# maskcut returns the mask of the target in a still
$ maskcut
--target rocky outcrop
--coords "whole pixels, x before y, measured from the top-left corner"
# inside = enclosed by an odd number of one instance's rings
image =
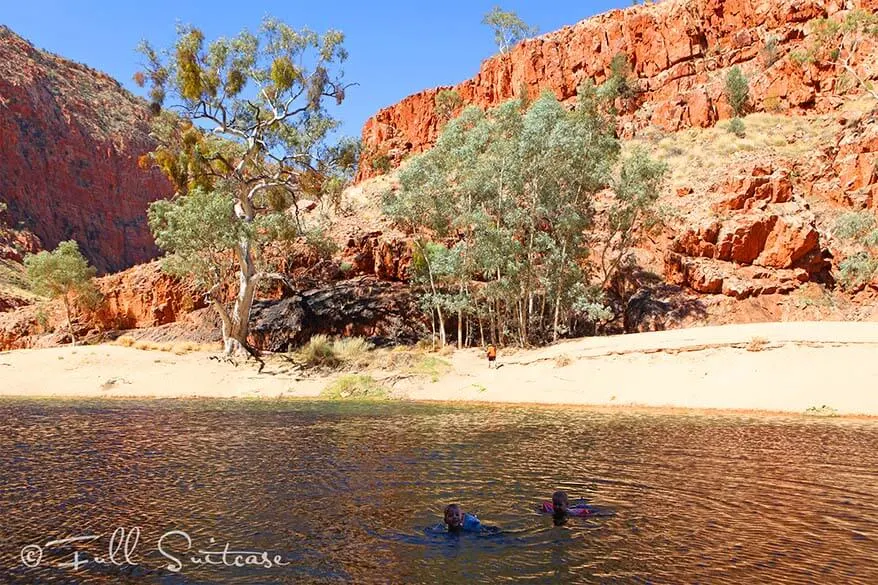
[[[858,210],[878,208],[878,113],[873,112],[868,115],[854,119],[839,119],[845,125],[840,131],[835,145],[826,154],[827,164],[821,168],[811,169],[811,175],[806,183],[806,187],[809,194]]]
[[[714,216],[700,225],[685,229],[675,240],[665,255],[665,274],[668,281],[705,294],[721,294],[741,298],[762,294],[787,293],[828,269],[814,217],[806,205],[793,197],[793,188],[788,171],[759,164],[731,178],[714,188],[724,196],[713,208]]]
[[[90,262],[102,272],[117,271],[154,258],[158,253],[147,225],[146,209],[149,202],[169,195],[173,189],[160,172],[141,170],[137,164],[138,157],[154,147],[148,135],[149,110],[145,102],[136,98],[105,74],[39,50],[0,25],[0,201],[7,203],[11,226],[22,225],[33,232],[47,249],[52,249],[62,240],[75,239]]]
[[[102,301],[99,308],[89,318],[90,324],[102,330],[131,329],[157,326],[173,322],[181,318],[185,314],[206,305],[203,297],[192,284],[171,276],[162,271],[158,260],[122,272],[98,279],[98,285],[102,295]]]
[[[300,345],[316,334],[366,337],[375,342],[414,343],[426,333],[423,317],[409,287],[401,283],[381,281],[371,277],[360,277],[276,301],[261,301],[254,303],[251,318],[251,342],[262,350],[285,351]]]
[[[464,104],[491,107],[513,97],[525,95],[532,98],[547,88],[563,101],[574,100],[578,86],[587,79],[600,83],[609,77],[612,57],[621,53],[627,54],[641,91],[635,99],[617,104],[622,108],[619,131],[624,138],[649,125],[673,132],[688,127],[706,127],[731,116],[731,109],[723,95],[725,70],[739,64],[750,79],[751,104],[757,109],[792,113],[812,110],[827,111],[837,106],[835,69],[796,62],[789,53],[805,46],[809,20],[835,15],[854,7],[878,10],[878,0],[666,0],[659,3],[611,11],[554,32],[518,44],[509,52],[484,61],[477,76],[452,88],[442,87],[419,92],[377,113],[365,123],[362,133],[365,154],[358,173],[358,181],[377,174],[375,160],[383,156],[396,165],[407,155],[432,147],[441,125],[434,104],[436,94],[443,89],[457,90]],[[863,47],[851,60],[867,77],[876,74],[868,65],[874,61],[874,47]]]
[[[341,255],[341,262],[345,270],[350,276],[361,275],[372,275],[382,280],[401,281],[407,280],[412,259],[412,248],[410,240],[404,237],[385,234],[380,231],[374,231],[350,236]]]
[[[159,326],[177,321],[193,310],[206,306],[202,295],[191,285],[161,271],[159,262],[155,261],[134,267],[126,271],[97,279],[97,284],[102,300],[94,310],[78,308],[74,320],[74,326],[79,337],[110,331]],[[29,347],[33,347],[46,332],[57,330],[66,332],[66,318],[60,300],[37,306],[22,306],[15,311],[10,311],[0,316],[0,350]],[[66,335],[61,335],[55,340],[61,343],[67,342]],[[52,340],[42,340],[51,346]]]

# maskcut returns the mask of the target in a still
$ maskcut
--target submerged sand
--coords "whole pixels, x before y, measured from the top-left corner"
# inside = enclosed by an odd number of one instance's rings
[[[418,400],[463,401],[772,411],[801,413],[816,408],[825,413],[878,415],[878,323],[846,322],[788,322],[722,326],[574,340],[535,350],[499,353],[499,369],[489,370],[480,350],[462,350],[445,357],[452,370],[436,379],[377,371],[368,373],[390,385],[398,396]],[[34,397],[140,397],[179,398],[316,397],[334,377],[307,377],[288,362],[275,356],[260,374],[251,362],[235,366],[211,358],[211,354],[200,352],[182,355],[110,345],[0,352],[0,395]]]

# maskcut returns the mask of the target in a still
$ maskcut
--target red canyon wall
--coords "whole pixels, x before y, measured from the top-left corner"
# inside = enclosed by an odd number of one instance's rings
[[[138,157],[154,147],[148,135],[149,112],[146,104],[133,96],[107,75],[37,49],[5,27],[0,26],[0,200],[8,206],[8,225],[28,229],[38,236],[44,248],[53,249],[61,240],[76,239],[87,258],[102,272],[121,270],[159,255],[148,228],[145,214],[148,203],[171,194],[171,186],[158,171],[145,171],[137,167]]]
[[[708,127],[732,113],[722,94],[726,69],[739,64],[750,80],[750,93],[755,109],[782,112],[831,109],[840,101],[833,93],[837,81],[834,69],[811,64],[799,65],[790,58],[790,52],[804,46],[809,21],[858,7],[876,10],[878,0],[666,0],[659,3],[612,11],[518,44],[509,53],[487,59],[476,76],[454,87],[465,103],[488,108],[525,92],[532,98],[548,88],[562,100],[574,99],[579,85],[590,78],[599,84],[608,77],[611,59],[620,52],[627,55],[643,91],[635,102],[624,105],[619,131],[624,138],[649,125],[671,132],[688,127]],[[434,99],[442,87],[422,91],[378,112],[364,124],[362,136],[365,153],[358,174],[358,181],[378,174],[372,164],[377,157],[387,157],[395,167],[406,155],[428,149],[436,139],[440,121],[435,114]],[[863,45],[853,62],[874,65],[874,46]],[[776,61],[767,65],[763,51],[769,39],[777,40]]]

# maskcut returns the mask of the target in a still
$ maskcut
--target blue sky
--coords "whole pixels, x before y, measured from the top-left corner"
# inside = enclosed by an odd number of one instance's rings
[[[498,1],[454,0],[430,3],[415,0],[370,2],[277,0],[270,2],[259,0],[198,2],[183,0],[1,0],[0,21],[38,47],[106,72],[136,93],[144,95],[131,81],[141,59],[134,49],[142,38],[159,48],[172,44],[177,21],[202,28],[208,39],[235,34],[245,27],[255,31],[264,16],[272,15],[297,28],[306,26],[320,33],[332,27],[344,31],[350,57],[344,66],[346,81],[360,84],[350,89],[345,102],[336,112],[345,135],[358,136],[364,121],[378,110],[422,89],[458,83],[476,74],[482,61],[497,52],[490,29],[481,23],[482,18]],[[526,23],[537,26],[541,33],[552,31],[599,13],[631,5],[631,0],[600,0],[589,2],[570,0],[499,2],[502,9],[515,11]]]

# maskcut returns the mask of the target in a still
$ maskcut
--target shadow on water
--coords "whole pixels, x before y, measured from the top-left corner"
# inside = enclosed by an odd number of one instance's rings
[[[0,583],[150,583],[169,584],[234,583],[665,583],[874,583],[878,505],[878,424],[866,421],[600,414],[584,410],[290,402],[18,402],[0,401]],[[574,519],[559,528],[536,508],[558,488],[608,513]],[[456,501],[492,529],[476,534],[447,535],[441,523],[444,505]],[[211,551],[216,562],[227,542],[230,549],[281,556],[281,566],[210,564],[199,551]],[[111,535],[119,528],[141,530],[129,562],[108,563]],[[42,554],[37,567],[24,566],[22,548],[39,544]],[[49,540],[95,534],[95,541],[47,546]],[[78,553],[84,562],[78,572],[66,566]]]

